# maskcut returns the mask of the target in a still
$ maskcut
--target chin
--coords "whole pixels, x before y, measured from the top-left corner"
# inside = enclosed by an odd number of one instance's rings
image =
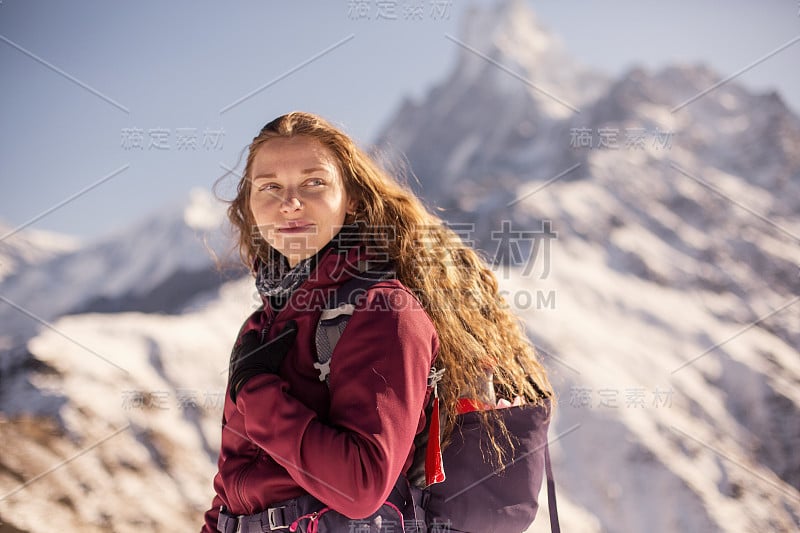
[[[275,249],[283,255],[287,257],[296,257],[300,260],[307,258],[318,252],[322,248],[311,245],[297,246],[290,246],[286,245],[284,246],[274,246]]]

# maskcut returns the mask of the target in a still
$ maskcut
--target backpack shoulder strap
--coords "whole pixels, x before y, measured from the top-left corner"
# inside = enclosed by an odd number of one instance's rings
[[[545,468],[546,479],[547,487],[548,507],[551,530],[551,533],[560,533],[560,528],[557,507],[554,476],[553,475],[551,462],[548,442],[545,440],[544,450]]]
[[[358,302],[372,286],[381,281],[392,278],[394,274],[389,264],[383,264],[378,267],[363,271],[339,286],[335,292],[331,294],[321,315],[317,327],[315,340],[317,361],[314,365],[320,373],[319,380],[328,383],[329,367],[333,352]]]

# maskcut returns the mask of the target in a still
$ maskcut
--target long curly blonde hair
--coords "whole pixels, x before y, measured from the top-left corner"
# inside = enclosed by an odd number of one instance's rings
[[[394,261],[397,278],[418,297],[434,324],[440,340],[440,350],[435,366],[446,369],[439,390],[444,415],[443,434],[446,442],[455,424],[458,398],[485,389],[488,371],[492,373],[495,388],[506,398],[524,397],[529,403],[540,403],[553,394],[547,375],[521,325],[500,294],[496,277],[474,250],[464,244],[458,235],[441,219],[430,212],[410,189],[392,177],[345,134],[320,117],[309,113],[293,112],[279,117],[266,125],[250,144],[244,171],[228,209],[228,216],[238,234],[239,256],[249,269],[257,259],[270,260],[269,246],[261,237],[250,209],[250,178],[254,160],[259,148],[271,139],[304,136],[317,140],[333,154],[338,165],[348,197],[357,199],[356,215],[345,222],[357,224],[365,244]],[[484,422],[487,428],[497,427],[501,435],[491,434],[491,444],[497,460],[504,460],[496,437],[510,438],[500,418],[495,416],[494,425],[488,422],[494,411],[485,411]]]

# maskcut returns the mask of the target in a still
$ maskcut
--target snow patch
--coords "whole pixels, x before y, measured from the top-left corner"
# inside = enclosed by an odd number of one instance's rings
[[[195,188],[190,191],[188,204],[184,210],[184,221],[190,227],[200,230],[213,230],[219,228],[225,218],[227,205],[214,197],[212,193],[202,188]]]

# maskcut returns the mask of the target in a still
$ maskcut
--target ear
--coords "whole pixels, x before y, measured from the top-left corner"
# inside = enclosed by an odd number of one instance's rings
[[[350,197],[349,196],[346,207],[346,212],[349,213],[355,213],[358,203],[357,199]]]

